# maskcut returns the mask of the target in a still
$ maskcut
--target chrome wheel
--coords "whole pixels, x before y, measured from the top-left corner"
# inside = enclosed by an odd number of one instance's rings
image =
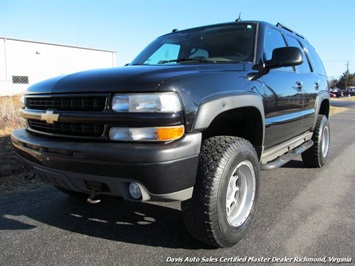
[[[181,203],[184,222],[189,232],[196,238],[205,243],[218,247],[229,247],[240,241],[248,231],[255,215],[257,206],[260,174],[259,159],[253,145],[248,141],[242,138],[227,136],[216,136],[204,140],[201,150],[199,165],[192,198]]]
[[[329,127],[327,126],[325,126],[323,130],[323,134],[321,146],[322,152],[322,156],[325,157],[326,157],[329,149],[330,135],[329,131]]]
[[[254,203],[256,186],[256,178],[253,166],[250,161],[241,161],[237,166],[229,179],[226,196],[226,208],[227,220],[230,225],[234,227],[241,226],[247,219],[252,209]]]

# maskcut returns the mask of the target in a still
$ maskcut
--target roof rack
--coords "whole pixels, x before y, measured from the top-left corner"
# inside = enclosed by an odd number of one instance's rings
[[[277,22],[276,26],[284,29],[292,33],[293,33],[298,36],[302,38],[302,39],[306,39],[305,38],[304,36],[299,34],[293,30],[289,28],[278,22]]]

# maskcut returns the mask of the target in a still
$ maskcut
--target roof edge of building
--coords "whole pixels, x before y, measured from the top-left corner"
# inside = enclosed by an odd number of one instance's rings
[[[116,51],[101,49],[92,48],[79,46],[69,45],[60,44],[44,42],[37,41],[27,40],[12,38],[4,37],[0,36],[0,39],[14,41],[24,42],[31,43],[48,45],[64,47],[72,48],[76,48],[86,50],[99,51],[104,52],[117,53]]]

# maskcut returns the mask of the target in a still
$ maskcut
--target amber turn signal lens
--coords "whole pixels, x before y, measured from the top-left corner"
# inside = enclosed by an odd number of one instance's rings
[[[181,138],[184,134],[184,127],[185,126],[181,125],[180,126],[156,128],[157,132],[157,139],[160,141],[169,141]]]

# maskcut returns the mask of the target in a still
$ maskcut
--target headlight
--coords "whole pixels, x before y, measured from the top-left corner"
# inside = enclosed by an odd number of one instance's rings
[[[167,93],[133,94],[114,94],[112,101],[112,110],[116,112],[177,112],[182,110],[182,106],[179,98],[177,94],[168,92]]]

